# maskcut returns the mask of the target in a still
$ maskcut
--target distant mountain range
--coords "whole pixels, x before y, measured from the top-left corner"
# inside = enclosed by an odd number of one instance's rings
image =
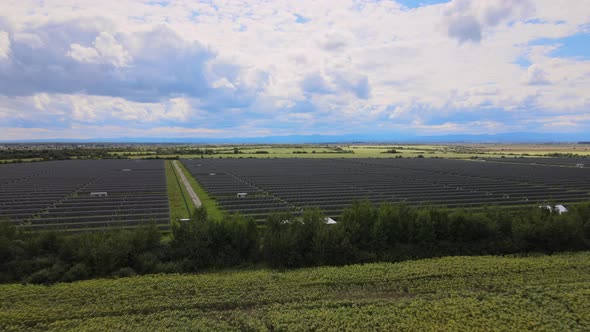
[[[393,134],[381,134],[375,135],[359,134],[337,135],[299,135],[252,137],[212,138],[169,138],[143,137],[137,138],[131,137],[109,138],[75,139],[48,139],[12,141],[0,140],[5,143],[184,143],[207,144],[307,144],[320,143],[324,144],[333,143],[561,143],[565,142],[574,143],[584,141],[590,141],[590,135],[579,133],[575,134],[521,133],[503,133],[490,135],[485,134],[481,135],[457,134],[433,136],[412,136]]]

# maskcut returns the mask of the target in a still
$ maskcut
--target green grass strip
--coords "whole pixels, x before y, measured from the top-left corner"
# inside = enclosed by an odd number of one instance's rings
[[[179,166],[185,175],[193,189],[201,201],[201,202],[206,209],[209,216],[217,220],[221,220],[225,213],[213,198],[209,196],[207,192],[203,188],[190,173],[186,168],[183,163],[179,161]]]
[[[175,220],[185,218],[189,218],[195,208],[193,203],[188,201],[186,198],[185,191],[182,186],[175,171],[171,161],[166,161],[166,171],[168,195],[169,200],[171,220]]]

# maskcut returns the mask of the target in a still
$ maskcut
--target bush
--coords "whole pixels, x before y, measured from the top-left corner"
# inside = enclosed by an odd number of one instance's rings
[[[60,280],[63,273],[64,273],[65,268],[61,263],[57,263],[50,267],[41,269],[30,275],[26,280],[28,283],[39,284],[51,284],[56,282]]]
[[[73,281],[87,279],[90,275],[90,273],[88,267],[83,263],[77,263],[68,270],[64,275],[62,279],[65,281]]]
[[[124,267],[112,273],[112,276],[118,278],[128,277],[135,276],[136,274],[135,270],[130,267]]]
[[[19,231],[9,223],[0,223],[0,282],[18,281],[43,284],[111,276],[121,277],[137,274],[195,272],[209,269],[242,266],[262,263],[275,268],[293,268],[306,266],[351,264],[357,262],[390,261],[447,255],[469,255],[590,250],[590,202],[570,207],[569,212],[560,215],[536,206],[516,211],[509,211],[496,207],[488,207],[478,212],[428,207],[413,207],[403,204],[386,204],[376,207],[367,201],[359,201],[344,210],[338,224],[328,225],[322,212],[318,209],[307,210],[300,216],[282,213],[269,216],[264,227],[259,227],[253,219],[239,214],[229,215],[222,220],[211,220],[204,208],[197,209],[190,221],[172,226],[172,236],[164,241],[155,225],[139,229],[78,234],[70,234],[53,232],[33,233]]]

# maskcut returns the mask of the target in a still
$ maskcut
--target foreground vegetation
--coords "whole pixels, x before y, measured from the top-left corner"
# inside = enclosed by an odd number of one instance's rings
[[[488,208],[480,212],[434,208],[414,208],[404,205],[385,204],[377,208],[366,202],[357,202],[344,211],[337,225],[327,225],[320,210],[307,210],[300,219],[290,215],[272,215],[263,227],[257,227],[254,220],[238,215],[232,215],[220,220],[209,218],[205,209],[197,209],[191,221],[173,224],[172,233],[164,237],[155,226],[130,230],[76,234],[49,232],[32,233],[18,229],[7,223],[0,225],[0,282],[51,283],[112,276],[127,276],[137,274],[193,272],[215,269],[262,265],[274,268],[287,268],[387,261],[391,262],[420,258],[453,255],[476,255],[536,252],[582,251],[590,249],[590,203],[570,207],[570,212],[561,215],[536,207],[524,208],[520,211],[510,212],[497,208]]]
[[[524,257],[451,257],[396,263],[387,263],[303,269],[285,272],[262,270],[191,275],[153,275],[118,279],[96,280],[49,286],[19,285],[0,285],[0,330],[53,331],[97,331],[222,330],[300,331],[304,330],[415,331],[521,331],[525,330],[548,331],[588,331],[590,327],[590,252]]]

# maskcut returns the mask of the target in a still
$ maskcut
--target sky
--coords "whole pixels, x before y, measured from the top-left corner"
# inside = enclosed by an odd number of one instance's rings
[[[223,1],[37,0],[1,0],[0,5],[0,140],[117,138],[122,137],[207,138],[358,134],[381,137],[519,133],[572,133],[584,138],[590,133],[590,0],[455,0],[451,1],[417,0],[390,1],[370,0],[313,0]]]

